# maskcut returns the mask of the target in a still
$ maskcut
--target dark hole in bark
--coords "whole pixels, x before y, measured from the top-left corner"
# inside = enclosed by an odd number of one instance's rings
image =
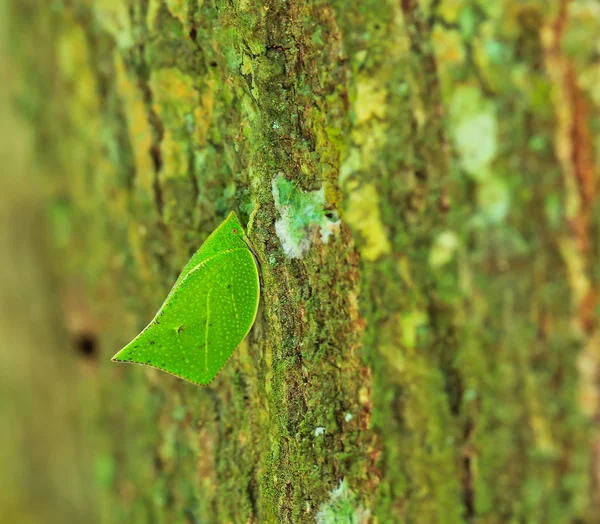
[[[97,341],[96,336],[90,333],[81,333],[75,337],[75,346],[78,353],[83,357],[90,359],[97,358],[98,345]]]

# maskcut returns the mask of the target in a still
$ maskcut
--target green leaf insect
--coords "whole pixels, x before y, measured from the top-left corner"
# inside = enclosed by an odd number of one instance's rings
[[[260,285],[258,265],[250,243],[235,213],[231,212],[227,218],[207,239],[186,265],[154,318],[142,332],[111,359],[116,362],[137,363],[157,368],[198,385],[208,385],[224,366],[242,340],[246,337],[255,320],[259,303]]]

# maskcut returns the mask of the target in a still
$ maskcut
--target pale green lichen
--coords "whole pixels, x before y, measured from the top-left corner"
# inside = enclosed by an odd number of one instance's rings
[[[460,242],[459,236],[454,231],[444,231],[437,236],[429,253],[429,263],[431,267],[435,268],[444,266],[453,259]]]
[[[303,191],[291,182],[280,173],[272,182],[272,192],[276,208],[281,216],[275,223],[276,232],[285,254],[290,258],[302,258],[312,244],[311,231],[318,228],[322,243],[327,244],[331,235],[339,228],[340,223],[335,212],[328,212],[325,208],[327,204],[324,187],[315,191]]]
[[[357,230],[360,234],[363,242],[359,247],[361,254],[366,261],[373,261],[390,252],[391,246],[382,222],[380,216],[379,201],[379,197],[374,186],[370,184],[365,184],[359,187],[353,182],[348,184],[350,190],[345,218],[351,226]]]
[[[485,100],[479,88],[475,86],[469,85],[457,89],[452,97],[450,108],[450,115],[452,123],[452,133],[463,169],[474,178],[479,179],[484,177],[496,155],[497,149],[497,121],[494,107],[491,103]]]
[[[349,488],[344,478],[335,489],[330,492],[329,500],[320,505],[315,521],[319,524],[362,524],[368,522],[370,515],[370,511],[358,505],[354,494]]]
[[[511,202],[511,196],[505,180],[496,174],[493,164],[497,156],[498,144],[498,122],[495,109],[491,103],[485,99],[480,89],[474,86],[465,86],[456,90],[452,98],[450,114],[452,123],[452,132],[455,145],[459,155],[461,165],[465,172],[478,183],[477,192],[477,199],[480,211],[480,217],[489,223],[497,224],[503,221],[509,213]]]
[[[495,117],[491,112],[484,111],[466,118],[462,119],[455,129],[454,134],[455,143],[461,159],[461,163],[466,172],[476,178],[484,176],[484,171],[496,155],[497,145],[496,137],[497,129]]]
[[[505,183],[501,178],[494,176],[490,176],[485,179],[480,184],[477,191],[477,199],[481,213],[489,223],[496,224],[502,222],[506,217],[510,208],[510,193]]]

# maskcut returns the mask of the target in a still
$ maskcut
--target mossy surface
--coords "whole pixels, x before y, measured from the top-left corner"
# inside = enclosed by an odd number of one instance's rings
[[[600,27],[600,14],[590,1],[489,3],[478,1],[203,1],[155,0],[58,2],[41,12],[32,0],[11,1],[15,55],[22,66],[22,110],[35,132],[57,252],[56,264],[66,296],[75,290],[93,312],[102,356],[87,389],[96,395],[98,442],[96,478],[109,522],[339,522],[585,521],[598,512],[597,417],[600,410],[596,383],[599,366],[596,294],[598,271],[596,184],[599,163],[598,66],[592,42]],[[204,390],[153,370],[112,365],[108,359],[149,321],[189,256],[232,208],[246,223],[263,270],[262,305],[254,329],[213,384]],[[66,320],[77,314],[77,303],[64,309]]]

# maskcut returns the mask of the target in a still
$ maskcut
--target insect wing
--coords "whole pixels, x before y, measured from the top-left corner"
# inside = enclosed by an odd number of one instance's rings
[[[259,295],[259,278],[256,263],[250,251],[245,247],[232,249],[211,257],[192,269],[174,288],[154,319],[144,331],[114,358],[119,361],[136,362],[155,367],[197,384],[205,385],[211,382],[231,356],[233,352],[249,331],[256,317]]]

